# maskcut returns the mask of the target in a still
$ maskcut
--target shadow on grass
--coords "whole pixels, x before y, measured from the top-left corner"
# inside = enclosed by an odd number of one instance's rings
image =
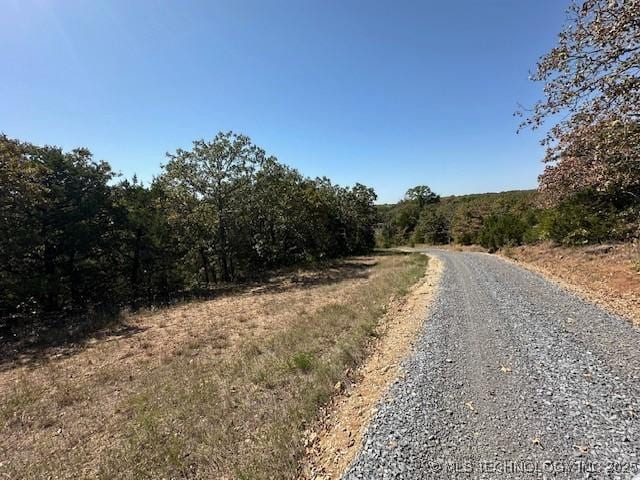
[[[73,356],[94,344],[131,337],[145,331],[148,327],[127,323],[122,312],[96,312],[63,316],[59,315],[35,320],[22,318],[0,319],[0,343],[0,372],[23,366],[34,367],[50,360]],[[398,255],[403,253],[376,251],[372,256],[326,261],[303,266],[285,268],[255,276],[250,280],[234,284],[222,284],[178,293],[168,298],[151,302],[140,302],[140,307],[153,309],[167,307],[188,301],[205,301],[230,295],[243,294],[258,295],[272,293],[282,293],[296,289],[302,289],[334,284],[349,280],[369,278],[371,268],[377,264],[376,256]],[[128,308],[134,312],[140,308]]]
[[[34,320],[14,319],[23,322],[18,326],[3,329],[3,335],[0,335],[0,372],[21,366],[34,367],[49,360],[69,357],[85,349],[90,344],[109,340],[130,337],[147,329],[124,323],[120,314],[102,312],[64,317],[60,316],[49,316],[45,319]]]

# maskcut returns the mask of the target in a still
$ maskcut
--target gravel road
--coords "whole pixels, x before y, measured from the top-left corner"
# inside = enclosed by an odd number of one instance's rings
[[[413,354],[403,364],[404,374],[390,387],[365,435],[363,447],[343,478],[348,479],[521,479],[546,478],[573,479],[630,479],[640,472],[640,330],[624,320],[576,297],[540,276],[488,254],[428,251],[445,262],[439,290]]]

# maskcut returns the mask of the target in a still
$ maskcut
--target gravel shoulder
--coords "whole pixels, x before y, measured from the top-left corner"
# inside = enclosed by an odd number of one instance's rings
[[[413,353],[402,365],[403,373],[391,386],[365,434],[361,451],[343,477],[347,479],[424,478],[506,478],[629,479],[640,471],[640,330],[625,320],[582,300],[539,275],[489,255],[429,250],[445,264],[438,292]]]
[[[501,253],[511,261],[515,261],[521,266],[542,274],[583,298],[599,305],[640,325],[640,246],[637,242],[607,245],[563,247],[547,243],[523,246],[506,249]]]

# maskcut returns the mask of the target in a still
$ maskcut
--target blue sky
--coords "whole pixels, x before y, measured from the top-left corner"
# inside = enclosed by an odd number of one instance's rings
[[[0,18],[0,39],[4,69],[0,78],[0,132],[39,144],[55,144],[67,149],[83,145],[128,177],[135,173],[145,181],[159,173],[165,152],[189,146],[194,138],[212,138],[219,129],[243,132],[277,158],[311,176],[327,176],[341,184],[364,183],[375,188],[381,202],[397,201],[408,187],[424,183],[443,195],[534,187],[541,166],[540,132],[516,134],[518,120],[511,116],[519,103],[530,105],[540,96],[541,88],[527,79],[538,57],[552,47],[564,20],[565,0],[371,1],[281,1],[259,0],[202,1],[5,0]]]

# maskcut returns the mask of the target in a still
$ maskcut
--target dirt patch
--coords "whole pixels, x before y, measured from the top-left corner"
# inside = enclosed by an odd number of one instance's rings
[[[627,318],[640,325],[640,246],[636,243],[574,247],[560,247],[546,244],[510,248],[501,252],[503,256],[525,267],[544,275],[584,298],[600,305],[617,314]]]
[[[392,302],[388,311],[378,327],[379,338],[373,347],[371,356],[354,374],[356,381],[335,398],[319,426],[307,435],[307,456],[300,479],[338,479],[354,458],[360,447],[364,431],[375,412],[375,407],[393,380],[402,374],[399,365],[409,352],[415,338],[423,324],[428,306],[432,300],[442,269],[442,264],[438,259],[431,257],[428,271],[424,278],[412,288],[406,296]],[[343,385],[336,385],[336,389],[342,389]]]

